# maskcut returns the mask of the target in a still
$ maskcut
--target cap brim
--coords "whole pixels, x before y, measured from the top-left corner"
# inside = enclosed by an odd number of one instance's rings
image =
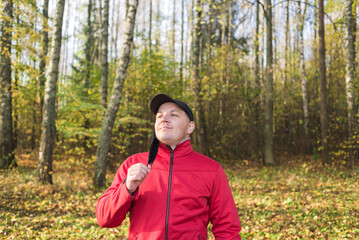
[[[162,104],[166,103],[167,102],[171,102],[176,103],[176,101],[167,95],[165,94],[157,94],[157,95],[153,97],[150,103],[150,107],[151,111],[155,114],[157,114],[158,110]]]

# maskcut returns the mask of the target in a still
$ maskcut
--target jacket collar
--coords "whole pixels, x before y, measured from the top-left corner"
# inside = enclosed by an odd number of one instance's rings
[[[178,144],[174,150],[174,154],[176,157],[180,157],[188,154],[192,152],[193,150],[191,144],[190,139],[188,139]],[[170,156],[172,148],[164,144],[160,143],[159,145],[158,154],[161,156],[165,157]]]

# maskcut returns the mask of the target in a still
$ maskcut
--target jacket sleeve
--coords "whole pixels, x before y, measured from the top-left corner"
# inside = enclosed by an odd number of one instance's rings
[[[238,214],[228,182],[227,178],[223,169],[220,166],[216,174],[213,185],[212,193],[209,202],[209,212],[210,220],[213,225],[212,230],[216,240],[223,239],[229,240],[232,239],[241,239],[239,232],[241,231],[241,227]]]
[[[127,159],[119,168],[111,185],[106,191],[99,199],[97,203],[96,210],[96,216],[98,224],[102,227],[111,228],[116,227],[120,225],[124,219],[131,206],[132,201],[138,197],[138,190],[132,195],[129,194],[126,186],[125,181],[127,175],[128,163]]]

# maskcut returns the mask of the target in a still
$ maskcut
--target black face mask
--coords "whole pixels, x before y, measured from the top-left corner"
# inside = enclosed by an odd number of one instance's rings
[[[148,161],[147,165],[152,165],[156,157],[158,151],[159,145],[159,141],[156,136],[154,131],[151,141],[151,144],[149,152]]]

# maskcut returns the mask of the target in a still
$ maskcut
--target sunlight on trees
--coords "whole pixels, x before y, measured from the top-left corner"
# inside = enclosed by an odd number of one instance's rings
[[[76,1],[22,0],[1,0],[0,5],[0,205],[0,235],[22,238],[28,236],[35,238],[69,237],[61,229],[71,232],[73,238],[112,238],[126,235],[128,224],[114,230],[98,230],[91,211],[94,203],[99,195],[97,188],[107,186],[116,169],[130,155],[148,150],[153,128],[154,117],[149,108],[149,101],[156,93],[164,93],[187,102],[194,111],[197,128],[191,137],[193,148],[225,164],[241,220],[245,222],[242,232],[247,239],[328,238],[357,239],[359,232],[353,230],[359,216],[353,209],[358,200],[359,127],[359,81],[357,56],[359,51],[357,1],[309,0],[294,1],[254,0],[152,0],[148,1],[126,0],[80,0]],[[52,212],[47,215],[38,215],[44,212]]]
[[[189,102],[196,113],[198,128],[193,135],[193,146],[219,160],[227,159],[240,161],[246,159],[263,163],[268,152],[268,163],[279,163],[280,156],[303,154],[317,158],[323,150],[329,149],[327,163],[350,163],[351,168],[358,164],[358,113],[355,105],[358,101],[358,76],[355,70],[358,63],[352,57],[358,50],[357,37],[348,46],[346,41],[356,34],[356,2],[326,2],[324,11],[327,102],[328,119],[327,148],[323,145],[320,103],[322,90],[319,79],[319,56],[318,9],[315,1],[296,1],[272,2],[272,21],[267,17],[268,4],[261,1],[200,1],[193,5],[191,1],[159,1],[139,2],[127,74],[124,79],[122,93],[113,127],[112,143],[108,155],[108,165],[111,169],[130,154],[147,150],[153,119],[147,105],[153,95],[162,92]],[[101,133],[101,128],[109,99],[107,95],[112,92],[121,55],[120,48],[124,40],[125,18],[129,2],[89,1],[82,0],[65,4],[58,82],[56,98],[56,144],[53,149],[55,160],[66,160],[61,155],[75,156],[83,161],[93,164]],[[17,152],[39,150],[40,144],[42,109],[44,98],[44,68],[49,68],[49,62],[45,63],[46,58],[47,32],[53,37],[55,6],[47,1],[24,1],[13,2],[12,36],[10,48],[12,64],[11,75],[6,75],[4,68],[2,80],[11,81],[13,138],[6,134],[0,135],[1,142],[13,142]],[[4,9],[6,0],[1,6],[2,32],[2,43],[5,43],[8,16]],[[272,55],[267,40],[270,36],[269,29],[273,30]],[[4,64],[7,56],[3,49],[1,60]],[[2,117],[2,127],[7,122],[6,117]],[[2,97],[7,96],[3,86]],[[353,17],[348,14],[350,6]]]

